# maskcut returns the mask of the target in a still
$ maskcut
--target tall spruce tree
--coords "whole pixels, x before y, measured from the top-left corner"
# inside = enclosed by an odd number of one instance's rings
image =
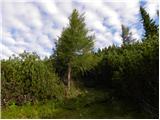
[[[144,37],[148,38],[150,35],[152,37],[154,35],[158,35],[158,26],[154,23],[156,22],[152,20],[154,19],[151,19],[149,15],[143,7],[140,7],[140,11],[142,18],[143,26],[145,30],[145,34]]]
[[[89,36],[88,33],[89,32],[87,28],[86,27],[85,21],[84,14],[81,14],[81,16],[75,8],[69,18],[69,25],[67,28],[63,29],[61,36],[56,44],[55,59],[56,63],[58,66],[58,68],[57,68],[59,71],[61,76],[64,76],[65,82],[68,89],[69,91],[71,82],[71,76],[73,72],[72,70],[77,67],[82,70],[84,70],[86,66],[89,67],[93,66],[89,63],[90,59],[94,59],[91,57],[91,53],[93,49],[94,41],[93,43],[94,36]]]

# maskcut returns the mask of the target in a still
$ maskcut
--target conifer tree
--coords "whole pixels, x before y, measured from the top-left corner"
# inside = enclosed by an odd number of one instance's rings
[[[131,43],[135,41],[136,40],[132,38],[132,32],[130,32],[129,28],[125,26],[122,24],[121,26],[122,30],[122,34],[121,35],[123,43],[123,44],[127,44]]]
[[[150,36],[157,35],[158,33],[158,26],[154,23],[156,22],[152,20],[154,19],[151,19],[149,15],[143,7],[140,7],[140,14],[141,12],[143,26],[145,30],[145,34],[144,37],[148,38]]]
[[[92,60],[91,53],[94,44],[93,42],[94,36],[89,36],[88,33],[89,32],[84,21],[85,21],[84,14],[81,14],[81,16],[75,8],[69,18],[69,25],[67,28],[63,29],[61,36],[56,44],[55,58],[56,63],[58,66],[59,71],[62,76],[64,76],[65,82],[69,91],[70,87],[71,81],[71,76],[73,72],[72,69],[76,67],[77,67],[82,70],[84,70],[86,66],[89,67],[93,66],[89,62],[91,58]]]

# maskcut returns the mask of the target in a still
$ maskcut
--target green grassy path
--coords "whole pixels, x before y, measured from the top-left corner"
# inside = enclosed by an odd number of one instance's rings
[[[61,101],[55,101],[55,100],[44,102],[46,103],[38,103],[33,105],[29,104],[28,104],[21,106],[11,105],[5,108],[2,108],[2,118],[28,118],[53,118],[51,119],[58,118],[71,118],[69,119],[76,118],[124,118],[145,118],[145,114],[139,112],[123,103],[117,102],[109,98],[108,94],[104,94],[103,92],[95,93],[92,92],[86,96],[81,96],[74,98],[69,99],[59,102]]]

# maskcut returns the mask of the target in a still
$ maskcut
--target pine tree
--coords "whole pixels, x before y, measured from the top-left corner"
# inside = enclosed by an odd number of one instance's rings
[[[123,44],[127,44],[132,43],[136,40],[132,38],[132,32],[130,32],[129,28],[125,26],[122,24],[121,26],[122,30],[122,34],[121,35],[123,43]]]
[[[143,7],[140,7],[140,11],[142,18],[143,26],[145,30],[145,34],[144,37],[148,38],[150,36],[157,35],[158,33],[158,27],[153,20],[154,19],[151,19],[149,15]]]
[[[56,44],[55,59],[57,65],[61,76],[65,76],[64,77],[68,90],[70,89],[71,80],[71,76],[73,72],[72,69],[76,67],[77,67],[80,69],[85,69],[86,66],[89,67],[92,65],[88,62],[91,61],[88,59],[92,59],[91,52],[93,49],[94,42],[93,44],[93,42],[94,36],[89,36],[88,33],[89,32],[84,21],[85,21],[84,14],[81,14],[81,16],[75,8],[69,18],[69,25],[67,28],[63,29],[61,36]]]

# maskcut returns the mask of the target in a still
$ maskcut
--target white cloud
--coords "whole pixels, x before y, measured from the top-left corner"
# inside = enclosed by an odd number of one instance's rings
[[[4,44],[8,46],[13,45],[15,44],[15,40],[13,38],[9,37],[5,37],[5,41],[2,41]]]
[[[113,36],[113,41],[114,41],[116,45],[120,46],[122,43],[122,39],[120,33],[116,32]]]
[[[20,12],[21,10],[17,9],[17,11],[15,10],[14,5],[13,3],[4,3],[2,7],[2,20],[3,20],[3,26],[4,28],[15,28],[22,31],[26,31],[27,30],[28,32],[29,28],[25,24],[23,24],[24,23],[17,18],[17,16],[16,16],[16,12],[19,13],[17,12],[19,10]],[[23,11],[23,8],[22,11]]]
[[[45,9],[46,13],[52,14],[50,15],[57,14],[58,13],[58,9],[54,2],[55,1],[49,0],[48,1],[44,3],[43,0],[40,0],[41,4],[41,6]]]
[[[41,35],[37,41],[38,44],[39,42],[39,45],[44,46],[42,47],[52,49],[53,48],[52,44],[54,43],[51,43],[51,42],[48,37],[49,36],[43,35],[42,36]]]
[[[13,53],[18,54],[24,50],[37,52],[42,58],[50,55],[55,42],[61,34],[62,29],[68,25],[68,18],[74,8],[78,9],[80,13],[85,12],[86,24],[89,29],[96,35],[95,48],[103,48],[113,44],[113,43],[119,45],[122,43],[120,35],[121,31],[121,25],[122,23],[130,27],[134,37],[138,39],[141,37],[142,30],[135,27],[139,25],[139,0],[130,1],[128,0],[116,0],[112,1],[108,0],[84,0],[80,1],[72,0],[38,0],[16,0],[16,2],[12,0],[5,0],[2,4],[2,16],[2,21],[1,21],[3,29],[3,33],[1,33],[3,36],[3,42],[1,39],[1,58],[6,58],[12,55]],[[147,0],[146,8],[153,18],[155,17],[158,3],[153,0]]]
[[[4,38],[3,37],[1,42],[5,45],[7,46],[10,46],[15,44],[15,40],[12,38],[11,34],[9,32],[4,32],[3,30],[1,34],[3,35]],[[5,39],[4,39],[5,38]]]
[[[0,51],[2,55],[0,56],[4,56],[8,57],[12,55],[12,54],[16,54],[12,51],[6,46],[0,43],[1,49],[1,51]],[[2,57],[1,59],[3,59]]]
[[[155,18],[157,15],[157,13],[156,13],[159,8],[158,4],[158,0],[146,0],[146,4],[145,7],[147,11],[151,17],[151,18]]]
[[[89,27],[89,29],[97,30],[97,31],[101,32],[105,32],[106,27],[103,26],[103,18],[99,17],[97,13],[92,12],[91,10],[87,10],[85,13],[87,27]]]
[[[139,13],[139,9],[140,3],[139,5],[139,0],[130,1],[128,0],[124,1],[126,0],[119,0],[121,1],[113,2],[106,3],[113,11],[114,9],[116,13],[114,13],[119,15],[118,21],[119,20],[121,23],[118,24],[124,23],[122,24],[127,24],[127,25],[131,23],[133,24],[134,23],[139,22],[137,18],[137,16]],[[116,17],[118,15],[114,15],[116,19]]]
[[[130,31],[132,33],[132,37],[135,39],[140,40],[141,36],[140,38],[140,34],[136,28],[131,28]]]
[[[101,32],[105,32],[106,26],[105,28],[102,24],[102,22],[98,21],[93,21],[92,24],[92,28]]]
[[[51,20],[55,23],[57,23],[55,24],[61,28],[67,24],[68,22],[68,18],[67,13],[64,12],[64,7],[63,9],[59,8],[64,6],[60,6],[58,9],[57,5],[59,4],[63,4],[65,3],[60,3],[49,0],[49,1],[45,3],[41,2],[36,3],[39,4],[42,10],[50,16],[50,20]],[[72,11],[71,9],[70,11]]]
[[[68,16],[70,15],[73,9],[73,5],[71,0],[64,0],[66,1],[63,0],[59,1],[61,0],[57,1],[57,2],[56,6],[59,7],[62,13]]]
[[[112,40],[110,39],[110,35],[108,34],[102,35],[104,34],[98,33],[96,35],[97,42],[96,40],[95,46],[102,49],[102,48],[107,47],[113,44]]]

